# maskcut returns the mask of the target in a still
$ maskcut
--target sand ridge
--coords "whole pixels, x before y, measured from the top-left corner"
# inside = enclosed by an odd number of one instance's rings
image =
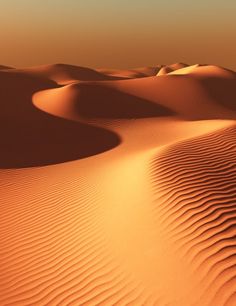
[[[141,68],[127,70],[93,69],[62,64],[20,69],[0,69],[1,119],[0,190],[2,195],[1,204],[0,234],[2,247],[0,251],[0,305],[75,305],[93,305],[222,306],[234,306],[236,302],[235,238],[235,127],[236,73],[220,67],[177,63],[173,65]]]

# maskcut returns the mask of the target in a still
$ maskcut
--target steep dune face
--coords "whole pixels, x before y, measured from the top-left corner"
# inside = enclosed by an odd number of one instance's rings
[[[101,128],[96,128],[83,123],[75,123],[51,116],[35,108],[32,103],[32,95],[36,92],[46,88],[55,88],[56,83],[40,77],[33,77],[23,73],[5,72],[0,72],[0,102],[1,106],[0,120],[1,157],[0,160],[0,167],[4,168],[38,166],[44,165],[72,160],[85,157],[102,152],[119,144],[119,137],[111,132]]]
[[[74,84],[61,88],[48,90],[35,94],[33,100],[38,107],[53,114],[59,115],[62,117],[71,118],[88,118],[125,119],[154,117],[169,116],[174,114],[171,110],[161,105],[118,90],[115,86],[108,86],[103,82],[102,84],[96,83],[82,83]]]
[[[4,70],[0,72],[0,138],[1,142],[0,165],[1,216],[0,223],[0,234],[2,246],[0,253],[0,305],[18,306],[35,305],[44,306],[72,305],[76,306],[105,305],[235,306],[236,300],[235,214],[236,124],[236,73],[216,66],[175,64],[165,67],[166,73],[156,75],[161,66],[119,71],[101,69],[95,70],[67,65],[53,65],[33,68]]]

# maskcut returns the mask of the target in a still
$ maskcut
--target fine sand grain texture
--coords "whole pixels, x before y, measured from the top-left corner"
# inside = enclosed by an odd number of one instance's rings
[[[189,65],[178,63],[171,65],[122,70],[110,69],[96,69],[60,64],[20,69],[0,66],[0,139],[1,143],[0,164],[1,219],[0,224],[0,306],[66,306],[124,305],[171,306],[236,306],[236,298],[236,116],[236,73],[221,67],[205,65]]]

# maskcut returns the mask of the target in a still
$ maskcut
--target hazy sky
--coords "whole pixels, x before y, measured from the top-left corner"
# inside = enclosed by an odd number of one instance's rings
[[[19,67],[60,62],[92,67],[115,67],[119,68],[173,63],[174,62],[201,63],[210,63],[236,69],[236,0],[124,0],[0,0],[0,12],[1,64],[10,65]]]

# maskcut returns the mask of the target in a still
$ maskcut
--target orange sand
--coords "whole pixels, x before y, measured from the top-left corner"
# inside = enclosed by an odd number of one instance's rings
[[[92,69],[61,64],[21,69],[10,69],[4,66],[0,66],[0,134],[1,140],[0,177],[1,196],[0,305],[17,306],[95,305],[218,306],[236,306],[236,222],[236,127],[234,119],[236,115],[236,73],[219,67],[203,65],[190,66],[180,63],[175,65],[141,68],[129,70]]]

